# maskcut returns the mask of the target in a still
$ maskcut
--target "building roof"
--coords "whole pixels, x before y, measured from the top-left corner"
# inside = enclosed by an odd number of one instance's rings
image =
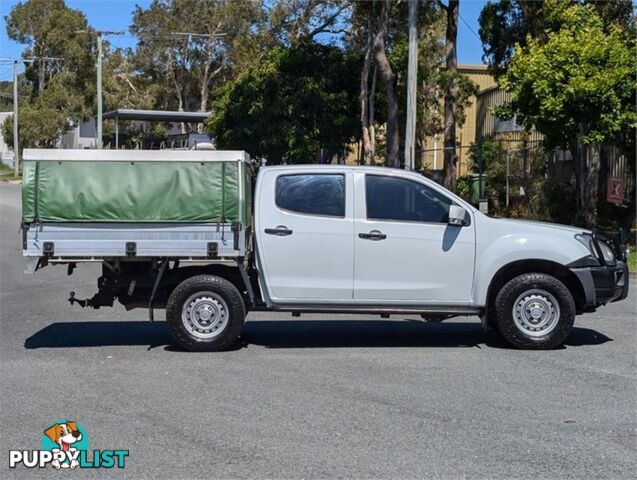
[[[203,122],[210,114],[210,112],[198,112],[176,111],[154,110],[117,109],[112,111],[106,112],[102,115],[103,119],[137,120],[144,121],[173,122]]]

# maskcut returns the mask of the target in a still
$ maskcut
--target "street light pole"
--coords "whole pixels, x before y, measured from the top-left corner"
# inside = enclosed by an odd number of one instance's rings
[[[418,48],[417,41],[418,37],[417,28],[417,8],[418,0],[409,0],[409,40],[408,63],[407,111],[405,141],[405,168],[409,170],[414,170],[415,166],[415,144],[416,124],[417,102],[417,78]]]
[[[14,59],[13,72],[13,136],[14,158],[14,176],[17,177],[19,176],[19,146],[18,123],[18,87],[17,80],[18,76],[17,71],[18,65],[18,61]]]

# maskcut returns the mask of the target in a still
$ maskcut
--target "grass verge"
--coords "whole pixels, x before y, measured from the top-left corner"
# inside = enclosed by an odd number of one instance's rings
[[[637,273],[637,251],[631,251],[628,256],[628,265],[629,271],[633,273]]]
[[[7,180],[17,180],[21,179],[21,176],[16,177],[15,175],[14,177],[14,172],[13,168],[4,164],[0,162],[0,181]]]

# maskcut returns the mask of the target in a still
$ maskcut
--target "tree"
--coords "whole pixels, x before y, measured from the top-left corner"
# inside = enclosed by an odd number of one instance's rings
[[[69,113],[73,108],[76,100],[71,92],[66,88],[65,75],[57,74],[52,78],[42,96],[35,97],[32,101],[20,102],[19,121],[19,139],[21,147],[53,148],[57,140],[70,127]],[[13,117],[8,117],[2,125],[2,133],[6,143],[13,148]]]
[[[363,60],[360,78],[360,91],[359,95],[360,101],[361,135],[363,161],[365,165],[370,165],[374,164],[375,150],[374,115],[374,101],[377,73],[375,67],[373,70],[372,84],[370,92],[370,72],[372,68],[373,54],[372,55],[373,43],[373,33],[372,24],[374,21],[374,14],[375,1],[368,4],[361,3],[357,4],[358,15],[362,18],[362,24],[356,33],[364,37],[363,56]],[[361,9],[365,10],[361,13]]]
[[[25,73],[21,77],[29,87],[27,93],[20,92],[20,147],[38,146],[52,147],[57,139],[76,121],[87,116],[91,112],[95,97],[94,76],[95,53],[90,34],[77,34],[78,30],[91,33],[85,17],[80,11],[69,9],[62,0],[29,0],[15,5],[6,18],[8,36],[18,42],[25,44],[27,48],[23,52],[23,57],[38,57],[35,62],[25,64]],[[2,127],[4,139],[13,145],[13,122],[5,122]],[[48,60],[41,57],[54,57],[62,60]]]
[[[546,30],[556,31],[560,29],[562,19],[558,16],[553,15],[547,19],[544,13],[544,0],[499,0],[494,2],[488,2],[481,12],[479,19],[479,32],[483,45],[484,52],[483,59],[489,63],[491,72],[497,77],[505,73],[514,51],[516,44],[524,48],[527,44],[527,40],[533,38],[542,43],[546,40]],[[562,5],[566,7],[571,3],[582,3],[589,4],[598,14],[604,26],[627,26],[632,24],[632,0],[581,0],[577,2],[563,1]]]
[[[358,61],[335,47],[323,45],[313,42],[302,42],[291,48],[279,47],[268,52],[254,65],[218,90],[211,115],[205,124],[219,148],[243,149],[255,157],[264,157],[271,163],[311,163],[322,150],[332,153],[345,149],[354,139],[358,130],[358,108],[356,83],[352,82],[360,68]]]
[[[417,144],[420,158],[417,164],[423,167],[427,136],[443,133],[444,127],[441,105],[441,95],[452,82],[456,89],[456,108],[455,112],[456,126],[464,122],[464,110],[477,88],[466,75],[458,72],[451,74],[444,68],[445,56],[445,45],[444,41],[446,14],[440,3],[422,0],[418,10],[418,85],[417,89],[418,113],[416,128]],[[349,51],[361,57],[360,91],[362,156],[364,163],[372,163],[375,156],[375,123],[381,124],[387,121],[388,98],[383,89],[376,91],[378,67],[373,50],[373,44],[381,17],[383,2],[356,2],[353,9],[351,33],[346,44]],[[388,63],[395,74],[395,87],[397,111],[397,132],[404,128],[406,113],[406,75],[408,56],[407,2],[394,2],[387,26],[386,50]]]
[[[447,18],[445,40],[445,63],[448,79],[444,93],[444,152],[443,185],[452,191],[456,190],[456,166],[458,158],[456,152],[456,116],[458,89],[455,81],[457,74],[457,36],[458,26],[459,4],[459,0],[449,0],[448,5],[443,7],[447,14]]]
[[[520,122],[528,129],[535,128],[544,135],[548,147],[560,146],[569,148],[574,157],[577,203],[579,223],[589,228],[596,224],[596,204],[598,189],[599,156],[583,155],[582,146],[615,141],[634,128],[637,117],[634,107],[636,99],[635,64],[635,40],[629,29],[615,24],[606,25],[594,5],[566,4],[553,0],[545,2],[543,14],[546,24],[560,25],[559,30],[547,30],[545,39],[529,38],[525,46],[516,45],[506,72],[500,79],[501,86],[511,93],[512,100],[497,111],[498,116],[505,118],[517,113]]]
[[[387,166],[396,167],[400,166],[399,108],[397,86],[398,78],[390,61],[392,41],[396,25],[406,28],[404,21],[397,20],[401,14],[395,10],[404,6],[400,3],[387,0],[378,0],[370,2],[355,2],[352,18],[352,34],[348,40],[348,49],[362,56],[363,61],[359,79],[359,89],[363,150],[363,157],[366,164],[372,164],[375,154],[375,135],[374,131],[376,95],[376,85],[378,77],[384,86],[384,91],[381,95],[383,104],[386,105],[386,112],[382,119],[386,124],[385,141],[386,145],[385,162]],[[393,8],[393,15],[389,14]]]
[[[133,21],[130,30],[139,40],[133,56],[133,63],[147,81],[161,86],[158,101],[168,108],[205,111],[209,110],[209,93],[216,81],[220,83],[228,73],[236,46],[247,47],[238,41],[249,34],[255,20],[261,19],[259,3],[248,0],[236,0],[225,2],[213,2],[205,0],[196,0],[185,2],[174,0],[154,0],[146,10],[138,5],[133,13]]]
[[[276,0],[273,5],[267,7],[267,28],[272,34],[280,46],[293,46],[301,42],[315,41],[317,36],[324,33],[328,33],[332,35],[340,35],[346,32],[343,23],[347,23],[347,16],[351,7],[351,0]]]
[[[456,89],[454,114],[456,126],[462,126],[465,121],[465,110],[477,92],[477,86],[467,75],[460,72],[450,72],[443,66],[445,62],[445,34],[447,15],[439,3],[426,1],[419,6],[418,30],[419,34],[418,44],[419,52],[418,57],[417,118],[416,133],[419,155],[418,165],[423,169],[427,138],[439,134],[443,134],[445,129],[444,108],[444,93],[452,84]],[[408,37],[405,18],[406,12],[398,10],[394,16],[394,24],[391,29],[391,49],[389,60],[395,71],[399,72],[397,83],[400,129],[403,128],[406,115],[407,76],[401,73],[407,71],[408,55]],[[398,6],[405,9],[405,3]]]
[[[400,142],[399,138],[398,115],[399,110],[396,89],[396,75],[393,71],[387,57],[387,43],[390,11],[392,4],[391,0],[383,0],[380,17],[376,33],[373,38],[372,45],[372,49],[378,70],[379,75],[385,87],[387,106],[386,131],[386,165],[389,167],[398,168],[400,164],[399,160]]]
[[[85,35],[77,35],[76,31],[87,30],[88,26],[85,16],[81,11],[68,8],[62,0],[29,0],[16,4],[6,18],[7,33],[9,38],[27,46],[22,55],[24,58],[37,57],[36,61],[26,66],[26,77],[33,84],[35,94],[42,95],[46,86],[53,76],[64,69],[75,73],[72,86],[82,89],[88,76],[93,72],[92,48],[90,38]],[[63,60],[47,60],[43,57],[55,57]]]

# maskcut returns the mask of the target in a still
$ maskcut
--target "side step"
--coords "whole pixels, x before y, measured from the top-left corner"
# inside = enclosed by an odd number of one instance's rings
[[[292,312],[293,316],[299,316],[303,313],[333,313],[356,314],[379,314],[386,319],[391,314],[398,315],[410,314],[425,315],[480,315],[483,309],[472,307],[444,306],[429,306],[417,305],[411,306],[371,305],[307,305],[280,304],[273,305],[271,310],[286,312]]]

